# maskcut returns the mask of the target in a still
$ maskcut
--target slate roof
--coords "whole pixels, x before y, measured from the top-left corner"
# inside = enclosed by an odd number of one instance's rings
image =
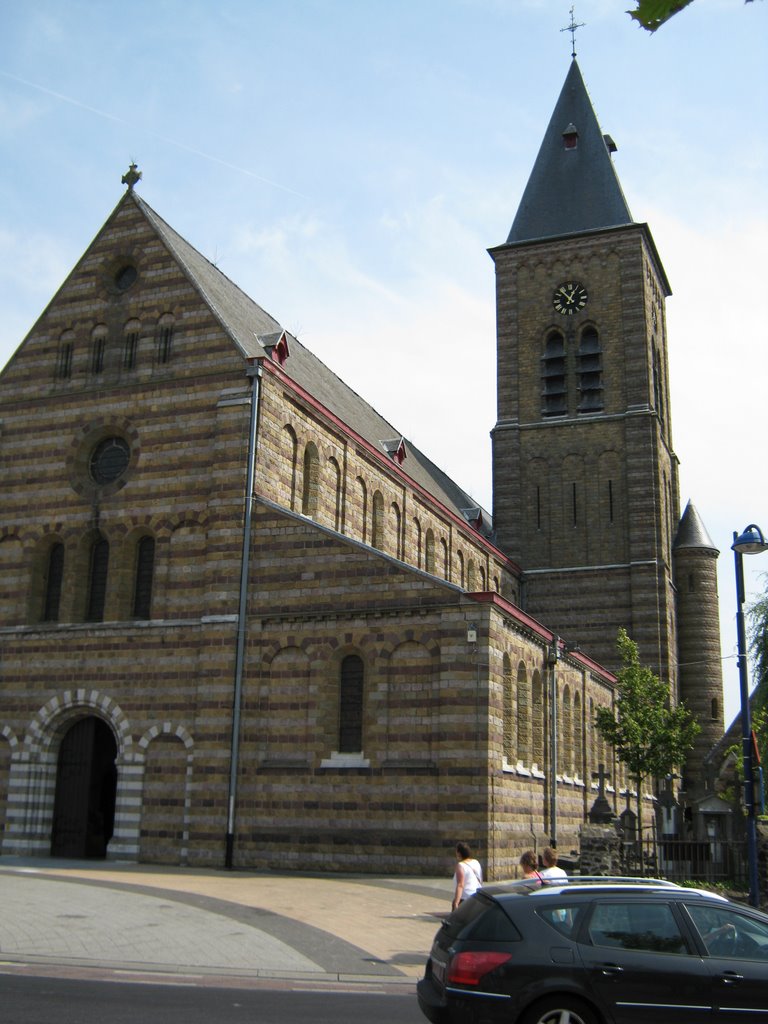
[[[699,548],[719,553],[719,549],[714,544],[693,503],[689,501],[678,526],[678,530],[673,545],[674,550],[682,548]]]
[[[606,140],[600,128],[577,62],[573,59],[545,135],[507,240],[510,244],[628,225],[633,221],[616,174]],[[572,126],[578,131],[577,146],[572,149],[565,148],[563,133]]]
[[[465,510],[478,511],[477,502],[369,404],[347,385],[295,337],[288,335],[289,356],[282,368],[285,373],[344,423],[387,457],[387,452],[382,442],[403,437],[407,453],[402,469],[413,481],[456,514],[466,520]],[[134,201],[186,273],[190,281],[245,358],[267,359],[267,351],[259,339],[274,341],[283,331],[281,325],[163,220],[141,197],[132,191],[125,194],[123,201]],[[491,515],[483,508],[481,534],[488,539],[492,534]]]

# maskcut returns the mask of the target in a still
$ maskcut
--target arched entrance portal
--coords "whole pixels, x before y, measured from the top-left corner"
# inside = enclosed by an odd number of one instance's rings
[[[102,858],[106,856],[107,845],[113,833],[117,776],[115,764],[117,745],[111,729],[98,717],[90,716],[79,720],[67,731],[62,740],[58,760],[51,846],[51,856],[74,858]]]

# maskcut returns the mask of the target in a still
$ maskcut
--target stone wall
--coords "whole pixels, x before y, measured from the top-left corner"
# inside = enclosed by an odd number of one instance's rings
[[[610,876],[619,876],[623,875],[621,833],[615,825],[603,825],[583,824],[580,830],[580,874],[585,875]]]

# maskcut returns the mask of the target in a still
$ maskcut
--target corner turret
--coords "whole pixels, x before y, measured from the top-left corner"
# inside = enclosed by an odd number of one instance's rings
[[[704,795],[705,785],[703,766],[706,755],[722,736],[724,727],[722,670],[717,583],[717,559],[719,552],[712,541],[694,505],[689,501],[681,519],[673,547],[674,573],[677,596],[679,687],[680,696],[699,724],[701,729],[687,762],[683,785],[689,804]]]

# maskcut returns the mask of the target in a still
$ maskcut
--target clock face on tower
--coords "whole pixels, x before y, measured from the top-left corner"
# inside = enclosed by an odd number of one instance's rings
[[[587,292],[583,285],[577,282],[570,281],[559,285],[553,294],[553,304],[555,311],[563,315],[571,315],[582,310],[586,306],[588,298]]]

